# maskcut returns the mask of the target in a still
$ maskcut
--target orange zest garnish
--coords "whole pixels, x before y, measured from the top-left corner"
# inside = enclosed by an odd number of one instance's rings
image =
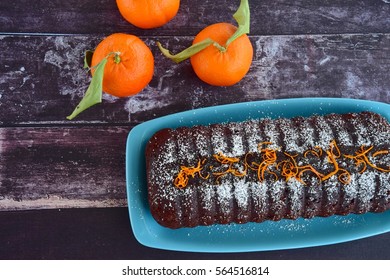
[[[310,153],[319,158],[322,156],[323,152],[322,148],[318,146],[316,146],[313,148],[308,150],[304,153],[304,157],[306,158],[308,154],[309,153]]]
[[[317,176],[320,181],[322,181],[322,178],[324,175],[316,170],[313,166],[309,165],[305,165],[305,166],[298,167],[300,168],[300,172],[299,172],[297,180],[305,184],[301,179],[302,174],[305,172],[309,171],[313,173]]]
[[[209,173],[207,176],[203,176],[201,172],[203,168],[202,164],[203,166],[206,160],[200,161],[202,160],[199,160],[196,167],[191,167],[181,166],[178,174],[174,181],[174,185],[178,188],[185,188],[187,185],[190,177],[194,178],[197,173],[202,179],[208,179],[209,177]]]
[[[344,171],[338,176],[338,180],[342,183],[346,185],[350,183],[351,181],[351,177],[350,173],[346,170],[345,169],[341,169],[341,171]]]
[[[236,167],[235,169],[233,165],[239,162],[240,160],[239,158],[233,157],[228,157],[224,155],[220,152],[220,153],[213,156],[216,160],[218,162],[223,165],[227,165],[227,169],[225,171],[221,172],[217,172],[211,173],[215,176],[217,176],[216,181],[219,182],[219,179],[223,176],[230,173],[234,175],[234,176],[241,177],[245,176],[247,172],[246,166],[245,165],[244,171],[240,172]]]
[[[330,144],[330,149],[326,151],[328,162],[333,164],[335,170],[326,175],[321,178],[322,181],[324,181],[335,175],[341,171],[343,176],[347,178],[344,180],[345,179],[340,180],[342,177],[338,176],[339,180],[343,182],[348,182],[350,177],[350,173],[346,170],[342,168],[340,168],[338,162],[335,160],[341,157],[341,153],[339,148],[335,140],[332,140]]]
[[[368,165],[373,168],[382,172],[390,172],[390,167],[387,169],[377,166],[370,161],[367,155],[373,148],[373,146],[371,146],[367,148],[366,149],[364,145],[362,145],[359,150],[354,154],[356,155],[343,155],[344,157],[349,158],[355,160],[355,163],[358,168],[361,164],[363,167],[360,171],[360,173],[362,173],[367,169],[367,165]],[[372,157],[376,157],[380,155],[384,155],[389,153],[389,151],[387,150],[381,150],[374,153],[373,153]]]
[[[303,184],[307,184],[301,179],[302,174],[305,172],[310,171],[316,175],[320,180],[324,175],[317,171],[314,167],[310,165],[298,166],[298,165],[295,159],[298,155],[291,155],[285,152],[284,154],[289,157],[289,160],[285,160],[281,162],[277,165],[277,169],[279,169],[281,163],[281,175],[285,177],[286,181],[291,180],[289,179],[294,178]]]
[[[261,154],[261,159],[263,160],[259,163],[253,162],[250,164],[247,163],[247,155],[252,153],[248,153],[245,157],[245,165],[251,169],[252,170],[257,171],[257,176],[259,181],[261,182],[264,180],[266,172],[270,174],[275,176],[275,180],[278,180],[278,177],[276,173],[270,170],[271,165],[272,166],[276,164],[277,158],[277,154],[275,149],[267,148],[262,148],[263,145],[269,145],[273,143],[269,142],[262,142],[258,144],[258,149]]]
[[[256,172],[257,177],[259,182],[263,182],[266,178],[267,173],[273,176],[276,182],[280,176],[285,178],[286,182],[293,178],[305,185],[306,185],[302,177],[305,172],[310,172],[322,182],[327,180],[334,176],[343,184],[349,184],[351,181],[351,175],[349,171],[340,167],[339,162],[341,157],[354,160],[357,168],[361,168],[358,172],[363,173],[370,167],[382,172],[390,172],[390,167],[386,168],[378,166],[371,161],[377,157],[386,156],[390,154],[389,150],[381,150],[372,152],[374,146],[366,147],[363,144],[354,155],[342,154],[335,140],[331,140],[329,147],[325,152],[321,147],[317,146],[304,152],[302,155],[283,152],[284,156],[278,161],[280,152],[277,149],[269,147],[273,143],[269,142],[262,142],[258,144],[258,152],[249,152],[240,157],[229,157],[221,153],[212,155],[214,161],[205,168],[210,171],[205,177],[202,173],[207,159],[199,160],[196,166],[181,166],[178,174],[174,180],[174,185],[178,188],[184,188],[188,185],[190,178],[197,176],[202,179],[207,180],[211,175],[215,176],[215,182],[219,183],[221,177],[230,174],[236,177],[244,177],[251,171]],[[328,163],[333,166],[332,171],[327,174],[322,173],[310,164],[305,165],[298,162],[308,157],[310,154],[320,159],[324,153]],[[252,155],[255,158],[259,158],[261,160],[251,159]],[[215,170],[219,172],[211,172]]]
[[[390,152],[387,150],[382,150],[378,151],[374,153],[373,153],[372,157],[375,157],[379,155],[387,154]]]
[[[295,159],[296,156],[297,158],[297,155],[291,155],[285,152],[284,154],[290,159],[282,161],[277,165],[277,169],[279,169],[281,163],[281,175],[285,177],[286,181],[287,181],[292,178],[297,178],[299,171],[297,163]]]

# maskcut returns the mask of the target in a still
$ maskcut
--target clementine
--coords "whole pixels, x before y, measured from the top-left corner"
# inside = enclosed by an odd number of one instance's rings
[[[192,66],[197,76],[206,83],[217,86],[230,86],[235,84],[241,80],[248,72],[253,59],[253,47],[247,35],[250,29],[250,12],[248,0],[240,0],[240,6],[233,16],[238,23],[238,27],[225,22],[213,24],[200,31],[193,41],[192,45],[184,50],[176,54],[171,54],[169,50],[163,47],[160,42],[157,42],[159,49],[165,56],[178,63],[186,59],[190,58]]]
[[[151,81],[154,71],[154,58],[152,53],[148,46],[137,36],[127,34],[117,33],[107,37],[98,44],[93,54],[91,65],[92,74],[94,74],[94,67],[100,63],[104,58],[109,57],[104,69],[103,80],[103,91],[112,95],[119,97],[124,97],[133,95],[139,92]]]
[[[94,52],[87,51],[85,59],[85,63],[84,67],[90,69],[93,77],[87,90],[83,98],[79,103],[71,114],[66,118],[71,120],[83,111],[96,104],[102,102],[102,91],[118,97],[124,97],[133,95],[139,92],[151,81],[154,71],[154,58],[149,48],[141,39],[136,36],[127,34],[117,33],[107,37],[99,43]]]
[[[226,45],[227,41],[236,31],[237,27],[228,23],[217,23],[206,27],[201,31],[200,31],[193,41],[193,45],[199,43],[209,38],[216,42],[221,46],[217,47],[214,43],[201,51],[190,57],[191,64],[197,76],[203,81],[211,85],[220,86],[230,86],[235,84],[241,80],[248,72],[252,62],[253,54],[253,47],[247,35],[243,34],[231,43],[227,48],[221,47]]]
[[[180,4],[180,0],[116,0],[117,5],[120,12],[123,17],[129,22],[137,27],[147,29],[159,27],[165,24],[175,17],[178,11]]]

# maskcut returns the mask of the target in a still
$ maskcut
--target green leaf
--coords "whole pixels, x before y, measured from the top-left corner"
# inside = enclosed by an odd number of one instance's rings
[[[235,20],[236,20],[238,24],[238,28],[234,34],[230,37],[226,43],[226,48],[235,40],[244,34],[248,34],[250,31],[250,10],[248,0],[241,0],[239,8],[233,16]]]
[[[102,103],[102,89],[104,69],[107,62],[108,58],[106,57],[98,64],[95,71],[90,84],[83,98],[74,110],[71,115],[67,117],[68,120],[72,120],[74,118],[79,114],[88,108],[98,103]]]
[[[184,60],[187,59],[192,56],[206,48],[212,44],[215,43],[212,39],[207,38],[207,39],[195,44],[179,53],[174,55],[172,55],[168,49],[162,47],[161,43],[157,41],[157,45],[162,53],[167,57],[174,61],[174,62],[179,63]]]
[[[85,52],[84,61],[84,68],[86,69],[90,69],[92,64],[93,51],[88,50]]]

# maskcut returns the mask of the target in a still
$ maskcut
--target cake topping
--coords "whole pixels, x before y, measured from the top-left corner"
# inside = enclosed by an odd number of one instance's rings
[[[213,172],[212,174],[218,177],[216,177],[216,181],[220,181],[218,180],[224,175],[230,173],[237,177],[242,177],[246,175],[246,167],[245,170],[241,172],[236,168],[235,169],[234,164],[239,162],[240,160],[239,158],[233,157],[228,157],[224,155],[221,152],[218,154],[213,155],[216,161],[223,165],[227,165],[227,169],[221,172]],[[212,168],[214,167],[210,166],[212,170]]]
[[[367,155],[369,151],[373,150],[373,146],[371,146],[367,148],[366,149],[364,145],[362,145],[359,150],[355,153],[355,156],[351,155],[343,155],[347,158],[348,158],[352,159],[356,161],[356,166],[358,167],[363,164],[363,169],[359,172],[362,173],[367,169],[367,165],[371,166],[373,168],[378,170],[382,172],[390,172],[390,167],[387,169],[377,166],[371,162]],[[387,150],[379,150],[381,151],[374,152],[372,155],[373,158],[379,156],[388,154],[390,152]]]
[[[198,174],[200,178],[207,180],[209,177],[209,175],[203,176],[201,172],[203,168],[202,165],[204,165],[205,161],[206,160],[201,161],[200,159],[197,164],[197,166],[185,167],[187,166],[181,166],[181,169],[174,181],[174,185],[178,188],[183,188],[187,186],[190,177],[194,178],[196,173],[197,174]]]
[[[174,180],[175,187],[180,188],[185,188],[188,184],[190,177],[194,179],[197,174],[202,180],[207,180],[211,177],[215,178],[215,183],[219,185],[221,177],[231,174],[235,177],[243,177],[247,176],[250,170],[255,171],[259,182],[263,182],[268,174],[277,181],[281,176],[287,182],[293,178],[306,186],[305,180],[302,178],[306,172],[310,173],[321,182],[328,180],[334,176],[338,175],[338,179],[342,184],[347,185],[351,182],[351,172],[340,166],[341,162],[345,163],[345,159],[351,159],[355,161],[356,168],[362,167],[359,173],[364,173],[368,166],[381,172],[390,172],[390,167],[386,168],[374,164],[372,160],[389,154],[389,150],[380,150],[373,152],[374,146],[366,147],[363,145],[352,155],[342,153],[335,140],[331,140],[329,147],[325,152],[320,146],[316,146],[307,150],[301,154],[292,154],[275,149],[273,142],[262,142],[258,144],[258,153],[248,152],[242,157],[228,157],[221,152],[213,155],[210,160],[205,159],[199,160],[196,166],[181,166],[179,172]],[[326,166],[318,167],[314,167],[313,165],[317,166],[324,154],[326,155]],[[207,169],[211,171],[206,175],[201,173]],[[317,159],[314,162],[313,157]]]

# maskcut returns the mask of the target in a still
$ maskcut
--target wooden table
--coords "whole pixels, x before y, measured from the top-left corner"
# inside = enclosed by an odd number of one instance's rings
[[[254,48],[254,60],[249,73],[239,84],[231,87],[215,87],[204,84],[195,75],[189,63],[174,64],[160,54],[155,43],[158,39],[175,52],[190,45],[194,35],[207,25],[222,21],[235,22],[231,16],[238,7],[239,1],[219,0],[182,0],[178,15],[168,24],[158,29],[142,30],[130,25],[121,17],[114,1],[105,0],[47,1],[8,0],[0,2],[0,259],[265,259],[390,259],[390,233],[342,244],[303,249],[235,254],[200,254],[173,252],[147,248],[139,244],[132,234],[128,217],[125,184],[125,141],[130,130],[139,123],[172,113],[209,106],[246,101],[303,97],[344,97],[390,102],[390,0],[338,0],[330,1],[308,0],[295,1],[279,0],[250,0],[252,20],[250,37]],[[141,37],[152,49],[156,65],[154,78],[144,91],[131,98],[117,99],[105,95],[103,103],[90,109],[71,122],[65,119],[83,96],[90,78],[82,67],[84,51],[93,50],[102,38],[116,32],[130,33]]]

